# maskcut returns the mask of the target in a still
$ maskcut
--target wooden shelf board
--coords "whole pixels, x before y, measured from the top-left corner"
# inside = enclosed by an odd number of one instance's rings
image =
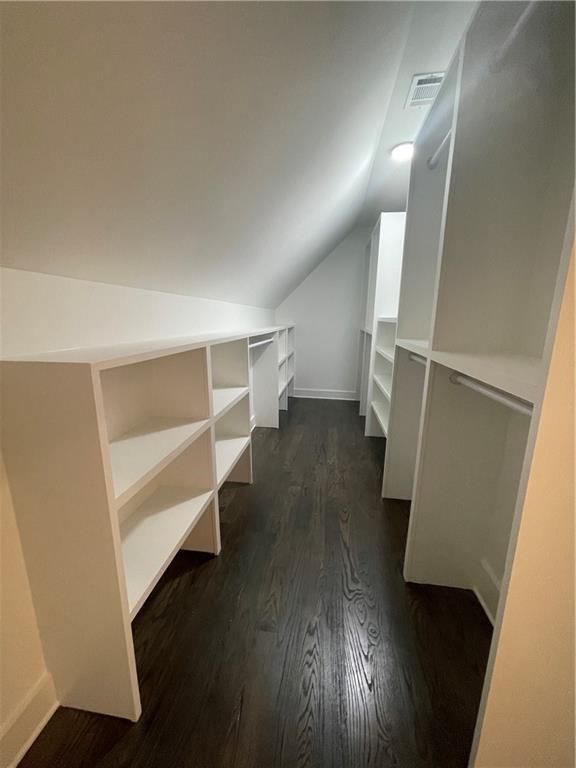
[[[229,387],[225,388],[213,388],[213,407],[215,419],[222,415],[246,395],[247,395],[249,391],[248,387]]]
[[[404,339],[396,338],[396,345],[413,353],[418,354],[424,357],[428,357],[429,349],[429,343],[427,340],[415,339]]]
[[[123,503],[141,488],[165,466],[173,458],[198,437],[210,423],[209,419],[194,421],[187,419],[160,418],[149,421],[109,443],[109,451],[114,491],[118,505]]]
[[[380,425],[383,431],[385,436],[387,436],[388,430],[388,417],[386,413],[385,413],[381,404],[375,401],[372,401],[371,406]]]
[[[279,357],[278,366],[278,367],[282,367],[280,366],[289,358],[290,354],[287,354],[280,358]]]
[[[397,324],[397,318],[395,317],[378,317],[377,320],[380,323]]]
[[[207,507],[213,495],[213,491],[199,492],[191,488],[171,487],[160,487],[124,521],[121,527],[122,549],[130,615],[133,619],[188,535]]]
[[[389,400],[391,399],[391,382],[383,377],[375,374],[373,378],[375,383],[378,387],[384,396]]]
[[[286,389],[289,383],[290,379],[287,379],[285,382],[280,385],[278,396],[281,397]]]
[[[216,463],[216,471],[218,488],[223,484],[247,446],[250,444],[250,436],[243,437],[225,438],[216,439],[215,443]]]
[[[394,362],[394,349],[385,349],[381,347],[375,346],[375,352],[390,362]]]
[[[430,356],[432,360],[444,366],[467,375],[510,394],[530,402],[535,402],[540,395],[543,366],[540,358],[507,354],[469,354],[432,351]]]
[[[371,330],[366,327],[364,327],[359,330],[367,335],[372,336],[372,330]]]

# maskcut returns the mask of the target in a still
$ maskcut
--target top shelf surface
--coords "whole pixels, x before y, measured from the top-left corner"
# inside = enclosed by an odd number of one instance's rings
[[[267,333],[277,332],[293,326],[280,325],[235,332],[223,332],[171,338],[162,340],[150,340],[106,346],[58,350],[33,354],[7,356],[1,359],[6,362],[36,362],[89,364],[98,369],[104,369],[188,351],[214,344],[245,339]]]
[[[435,362],[476,379],[529,402],[535,402],[539,396],[542,382],[542,362],[540,358],[507,354],[472,354],[431,351],[431,359]]]
[[[404,339],[396,338],[396,345],[411,352],[427,357],[429,352],[429,343],[427,340],[419,339]]]

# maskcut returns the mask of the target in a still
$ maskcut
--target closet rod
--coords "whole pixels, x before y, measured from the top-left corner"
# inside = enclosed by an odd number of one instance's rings
[[[489,70],[493,73],[499,72],[504,64],[506,58],[510,50],[513,46],[533,12],[534,12],[539,4],[538,0],[532,0],[525,9],[520,16],[504,42],[491,58],[489,66]]]
[[[249,344],[249,349],[253,349],[258,347],[272,343],[274,339],[273,338],[270,338],[260,341],[252,343]]]
[[[481,383],[475,379],[461,373],[453,372],[449,378],[452,383],[458,385],[462,385],[518,412],[528,416],[532,416],[532,405],[520,399],[502,392],[488,385]]]
[[[409,360],[416,362],[423,365],[426,365],[426,359],[423,357],[415,353],[409,353]]]
[[[429,169],[434,169],[438,164],[439,158],[448,142],[450,138],[452,130],[449,129],[438,147],[434,153],[428,158],[427,165]]]

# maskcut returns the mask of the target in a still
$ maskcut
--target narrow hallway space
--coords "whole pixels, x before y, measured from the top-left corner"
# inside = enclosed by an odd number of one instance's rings
[[[254,485],[227,484],[221,493],[222,557],[180,551],[132,625],[144,713],[137,723],[70,709],[59,709],[20,764],[27,768],[466,768],[491,638],[491,625],[471,591],[405,584],[401,574],[410,505],[379,497],[385,440],[365,437],[356,402],[293,399],[279,429],[256,429],[253,434]]]

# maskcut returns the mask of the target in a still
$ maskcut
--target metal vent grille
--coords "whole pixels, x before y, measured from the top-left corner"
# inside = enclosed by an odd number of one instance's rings
[[[430,73],[415,75],[412,80],[405,107],[418,107],[431,104],[434,100],[439,90],[445,74],[444,72]]]

